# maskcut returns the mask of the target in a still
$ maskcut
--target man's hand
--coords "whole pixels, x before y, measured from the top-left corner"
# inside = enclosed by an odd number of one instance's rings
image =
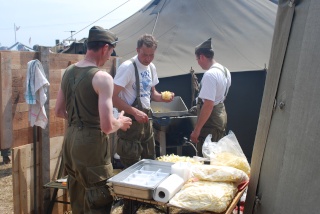
[[[132,123],[132,119],[128,117],[124,116],[124,111],[121,111],[120,115],[119,115],[118,119],[121,124],[120,128],[124,131],[125,131],[130,128],[130,127]]]
[[[136,121],[140,123],[147,123],[149,120],[148,115],[142,111],[141,111],[137,109],[134,116]]]
[[[193,130],[190,136],[190,138],[191,142],[196,143],[200,142],[199,141],[198,138],[200,134],[200,131],[198,131],[194,130],[194,132]]]
[[[172,92],[166,91],[161,93],[161,97],[163,101],[164,102],[168,103],[173,101],[175,94]],[[168,95],[163,96],[163,93],[170,93],[172,94]]]

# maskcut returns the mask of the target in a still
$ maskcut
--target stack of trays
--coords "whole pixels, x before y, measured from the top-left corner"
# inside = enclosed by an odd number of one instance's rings
[[[145,167],[140,168],[142,169],[136,171],[128,176],[127,178],[122,181],[127,184],[137,185],[143,187],[148,187],[152,188],[154,186],[158,184],[165,178],[169,176],[169,173],[162,173],[160,169],[156,171],[151,171],[145,170]]]
[[[154,160],[144,159],[126,169],[108,180],[108,182],[112,183],[113,189],[116,194],[139,198],[144,199],[152,199],[154,191],[159,184],[166,178],[170,175],[171,171],[171,166],[174,163],[163,162]]]

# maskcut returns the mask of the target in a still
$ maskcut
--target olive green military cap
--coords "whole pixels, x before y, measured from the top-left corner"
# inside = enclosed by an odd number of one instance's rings
[[[212,49],[211,38],[209,38],[209,39],[203,42],[197,46],[196,45],[195,51],[199,50],[200,49],[206,49],[211,50]]]
[[[89,31],[88,42],[105,42],[110,44],[114,46],[116,46],[117,41],[118,43],[118,39],[117,37],[114,33],[107,29],[105,29],[99,26],[93,26]]]

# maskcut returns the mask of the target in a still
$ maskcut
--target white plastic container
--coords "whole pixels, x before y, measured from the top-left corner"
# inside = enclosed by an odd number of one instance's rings
[[[190,171],[191,163],[185,162],[178,162],[174,164],[171,167],[171,174],[175,174],[181,177],[184,181],[185,183],[190,177]]]

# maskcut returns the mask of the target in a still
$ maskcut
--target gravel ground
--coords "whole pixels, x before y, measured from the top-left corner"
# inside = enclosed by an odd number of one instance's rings
[[[2,158],[1,157],[0,170],[0,191],[1,189],[0,198],[0,202],[1,200],[0,207],[0,213],[3,214],[13,214],[13,196],[12,177],[12,164],[5,164],[2,162]]]
[[[13,214],[13,196],[12,175],[12,164],[5,164],[2,162],[2,158],[0,158],[1,159],[0,166],[0,191],[1,189],[0,198],[0,214]],[[162,213],[154,209],[146,207],[141,207],[137,213],[138,214],[140,214],[149,213],[147,214]],[[113,211],[112,210],[112,214],[118,214],[122,213],[122,206],[118,206],[120,207],[115,207]],[[67,213],[73,213],[71,212],[64,212]]]
[[[12,191],[13,193],[12,180],[12,164],[4,164],[1,159],[0,168],[0,191],[1,189],[0,199],[1,203],[0,204],[0,214],[13,214],[13,196]],[[148,214],[162,213],[164,212],[159,212],[158,210],[148,207],[142,206],[137,212],[137,214]],[[122,213],[122,206],[118,206],[113,209],[112,214],[118,214]],[[190,213],[177,209],[171,208],[170,213],[176,214],[177,213],[185,213],[183,214]],[[166,210],[162,207],[157,207],[161,209]],[[71,212],[64,212],[67,213],[73,213]]]

